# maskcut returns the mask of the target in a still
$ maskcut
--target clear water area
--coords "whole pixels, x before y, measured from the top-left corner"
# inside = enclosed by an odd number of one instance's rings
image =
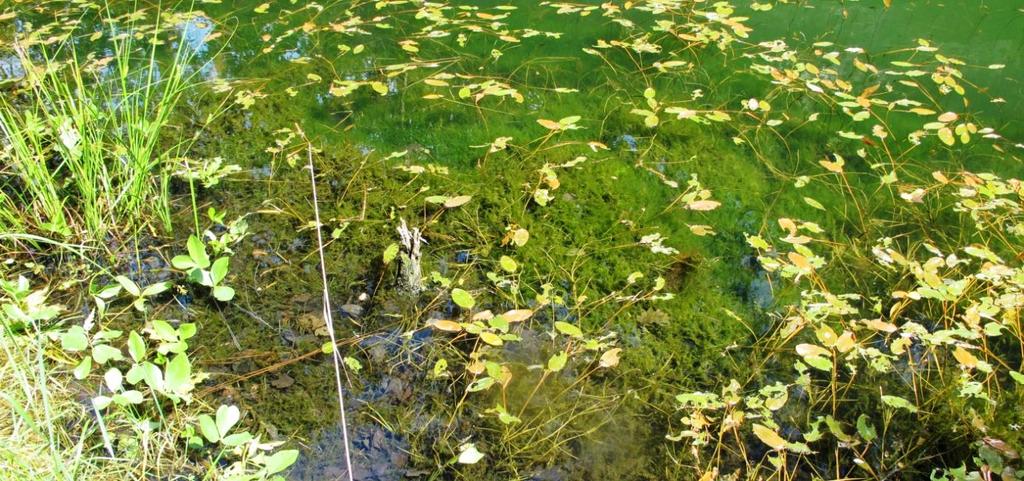
[[[682,390],[710,387],[722,379],[750,375],[741,348],[763,329],[767,310],[796,295],[769,284],[753,262],[742,233],[757,232],[781,216],[814,218],[837,240],[859,236],[840,216],[813,212],[801,198],[810,195],[827,204],[834,194],[826,189],[794,191],[791,178],[779,178],[722,130],[673,123],[654,136],[629,109],[642,104],[645,79],[622,57],[612,66],[580,51],[601,39],[618,38],[622,28],[597,16],[555,15],[552,8],[524,2],[505,20],[512,28],[564,33],[558,38],[538,34],[513,45],[486,34],[469,34],[465,50],[454,35],[420,42],[420,53],[404,52],[398,43],[423,26],[407,6],[327,4],[321,10],[277,1],[264,13],[255,12],[261,1],[198,5],[211,20],[180,27],[201,57],[206,78],[237,81],[236,90],[257,93],[249,108],[233,107],[197,141],[194,156],[223,157],[247,172],[201,193],[200,204],[238,215],[248,212],[251,235],[235,251],[231,280],[239,295],[231,304],[215,304],[200,295],[183,310],[164,314],[201,322],[200,356],[217,384],[214,395],[243,406],[271,436],[298,438],[307,450],[290,476],[295,480],[336,479],[344,473],[332,369],[325,356],[314,354],[324,339],[316,333],[320,287],[309,186],[301,142],[287,142],[298,153],[298,167],[265,150],[297,123],[320,150],[316,155],[321,212],[329,231],[340,230],[326,248],[328,272],[344,354],[360,359],[364,370],[349,373],[349,413],[356,480],[434,479],[461,441],[471,439],[491,458],[463,471],[467,479],[676,479],[688,474],[667,455],[681,447],[663,440],[673,420],[671,397]],[[380,254],[394,239],[399,217],[425,229],[425,271],[460,279],[477,294],[478,306],[499,312],[523,305],[506,295],[487,294],[489,271],[515,281],[528,301],[546,284],[570,306],[579,298],[638,292],[625,284],[632,272],[665,277],[672,300],[632,303],[609,302],[581,311],[555,304],[539,311],[520,341],[490,352],[511,364],[514,377],[504,400],[513,407],[532,397],[521,418],[557,420],[538,427],[536,446],[502,454],[502,428],[487,410],[499,400],[494,391],[463,397],[463,385],[428,375],[438,358],[445,357],[459,376],[469,347],[423,327],[426,320],[461,315],[435,284],[419,298],[397,293],[394,266],[383,265]],[[984,2],[974,7],[896,0],[888,11],[880,1],[779,4],[771,13],[749,11],[756,40],[783,37],[796,44],[827,40],[876,52],[910,47],[924,37],[979,64],[1007,64],[977,80],[1007,101],[985,110],[1008,136],[1019,130],[1024,15],[1015,1]],[[594,376],[586,388],[567,392],[576,371],[549,381],[536,393],[529,392],[554,345],[545,333],[555,320],[579,321],[586,332],[614,331],[625,352],[620,367]],[[757,95],[758,84],[723,65],[724,79],[660,76],[652,80],[660,98],[686,98],[697,88],[724,104]],[[525,99],[429,100],[422,96],[448,90],[423,83],[424,70],[500,80],[516,87]],[[523,146],[547,133],[535,120],[583,116],[571,138],[604,142],[611,151],[595,153],[584,145],[488,154],[486,146],[502,135]],[[785,172],[809,173],[830,147],[824,136],[812,132],[791,137],[787,149],[768,150],[769,159]],[[695,174],[723,206],[707,214],[668,208],[680,191],[664,184],[662,177],[685,184]],[[563,164],[583,154],[589,158],[577,167],[557,170],[560,184],[547,208],[527,202],[544,164]],[[386,14],[390,29],[362,26],[371,36],[320,30],[325,24],[348,28],[349,9],[365,18]],[[385,95],[365,87],[342,99],[328,94],[330,80],[381,79]],[[446,210],[424,203],[423,197],[436,194],[474,196],[467,206]],[[649,233],[660,232],[679,253],[653,254],[635,241]],[[509,225],[528,229],[531,241],[517,249],[501,244]],[[416,69],[387,79],[378,68],[408,62],[422,58]],[[522,267],[518,276],[501,275],[496,260],[507,253]],[[448,172],[409,173],[395,167],[432,164]],[[688,224],[713,225],[717,236],[693,236]],[[563,428],[568,442],[547,445],[543,435]],[[188,236],[191,213],[184,211],[175,236]],[[985,167],[994,161],[981,154],[960,161]],[[709,66],[726,58],[712,50],[701,57]],[[201,118],[212,107],[192,104],[193,118]],[[573,413],[573,421],[562,425],[560,413]],[[936,165],[952,165],[936,153]],[[364,44],[361,54],[343,51]]]

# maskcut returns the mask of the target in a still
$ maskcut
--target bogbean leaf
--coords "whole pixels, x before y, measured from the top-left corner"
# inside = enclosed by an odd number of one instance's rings
[[[210,443],[217,443],[220,439],[220,434],[215,422],[211,416],[204,414],[199,417],[199,426],[202,434]]]
[[[136,363],[140,362],[145,358],[146,350],[145,340],[134,330],[130,332],[127,345],[129,354]]]
[[[88,347],[88,338],[83,327],[78,325],[74,325],[61,335],[61,346],[63,350],[70,352],[76,352],[84,350]]]
[[[118,361],[124,358],[121,351],[106,344],[100,344],[93,347],[92,354],[93,359],[98,363],[102,365],[111,360]]]
[[[449,208],[455,208],[463,205],[471,201],[472,196],[466,195],[462,195],[449,198],[443,202],[444,207]]]
[[[116,368],[112,368],[104,373],[104,380],[107,387],[111,392],[117,392],[121,390],[124,378],[120,370]]]
[[[268,457],[265,463],[265,467],[267,475],[272,475],[281,472],[289,467],[296,461],[299,454],[297,450],[282,450]]]
[[[76,379],[81,380],[86,378],[90,374],[92,367],[92,358],[87,356],[75,367],[73,371],[73,375]]]
[[[141,296],[142,292],[138,285],[126,276],[120,275],[115,277],[115,279],[122,287],[126,291],[133,296],[137,297]]]
[[[252,439],[252,435],[247,432],[242,432],[229,435],[221,439],[222,444],[227,447],[235,447],[243,444],[250,441]]]
[[[195,265],[200,268],[203,269],[210,267],[210,260],[206,250],[206,246],[197,235],[193,234],[189,238],[187,242],[187,248],[189,256]]]
[[[228,286],[215,286],[212,291],[213,296],[218,300],[224,302],[230,301],[234,297],[235,293],[234,289]]]
[[[230,430],[240,419],[240,411],[238,407],[233,405],[229,406],[223,405],[218,408],[216,415],[216,424],[217,430],[221,438],[224,438]]]
[[[178,255],[172,258],[171,263],[174,268],[181,270],[190,270],[197,267],[194,261],[189,256],[183,255]]]
[[[168,391],[177,394],[182,394],[186,393],[192,389],[191,378],[191,366],[190,362],[185,354],[178,354],[167,363],[165,377],[165,386]]]
[[[226,276],[228,272],[230,258],[226,257],[220,257],[212,265],[210,270],[213,283],[215,285],[219,284]]]

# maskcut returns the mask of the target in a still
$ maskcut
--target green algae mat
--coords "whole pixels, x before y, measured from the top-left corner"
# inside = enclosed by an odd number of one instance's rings
[[[6,140],[2,186],[8,278],[29,269],[71,312],[65,330],[102,298],[111,330],[167,333],[157,370],[168,369],[182,342],[197,376],[185,395],[160,402],[238,406],[246,430],[299,452],[285,479],[433,480],[1020,479],[1022,347],[1024,189],[1019,180],[1024,142],[1024,7],[1014,0],[965,3],[922,0],[798,1],[475,2],[254,0],[165,3],[14,2],[1,6],[0,86],[11,109],[30,104],[33,79],[48,69],[79,69],[99,84],[116,75],[110,57],[133,37],[136,62],[152,61],[148,75],[126,73],[123,85],[164,81],[178,64],[190,84],[159,132],[150,190],[129,229],[113,225],[98,237],[69,218],[67,230],[17,220],[39,200],[17,195],[24,185],[16,144]],[[170,444],[191,453],[154,479],[196,479],[244,455],[228,452],[209,461],[210,437],[194,446],[202,423]],[[83,175],[62,164],[81,141],[55,126],[54,177]],[[107,416],[157,420],[143,408],[115,401]],[[126,427],[112,449],[129,458],[145,450]],[[91,248],[85,262],[31,236]],[[81,375],[82,390],[96,395],[106,367]],[[347,423],[340,424],[334,362],[340,363]],[[62,209],[75,212],[80,198],[55,188]],[[53,354],[70,372],[81,355]],[[325,317],[323,275],[332,302]],[[101,164],[125,159],[114,148]],[[172,329],[191,324],[191,337]]]

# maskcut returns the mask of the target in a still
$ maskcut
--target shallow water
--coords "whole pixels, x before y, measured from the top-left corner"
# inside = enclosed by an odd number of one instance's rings
[[[708,104],[731,105],[758,94],[762,84],[731,70],[729,57],[710,49],[697,56],[709,76],[665,75],[650,78],[630,68],[628,57],[606,62],[580,50],[622,34],[620,25],[594,15],[556,14],[551,6],[519,1],[508,13],[490,2],[465,3],[502,18],[498,27],[479,16],[472,22],[487,33],[470,35],[463,49],[451,37],[420,36],[414,53],[398,44],[431,23],[415,17],[413,4],[309,4],[275,2],[262,14],[262,0],[195,5],[204,15],[178,24],[180,37],[196,55],[194,66],[208,82],[230,81],[240,102],[206,129],[193,148],[195,158],[220,156],[243,169],[200,195],[200,207],[213,206],[233,217],[249,213],[249,236],[234,250],[231,283],[239,293],[232,305],[201,299],[169,314],[202,324],[198,349],[216,385],[213,395],[242,405],[260,427],[280,438],[298,438],[307,451],[290,475],[293,480],[338,479],[344,472],[331,365],[326,356],[298,357],[319,349],[320,285],[304,151],[299,139],[281,131],[301,126],[316,147],[320,204],[328,233],[339,232],[327,247],[330,286],[341,336],[366,336],[341,348],[362,363],[363,371],[349,373],[349,412],[357,480],[437,479],[455,446],[471,438],[497,450],[502,429],[488,412],[500,398],[493,390],[468,398],[448,379],[428,375],[440,356],[457,372],[471,349],[425,327],[428,320],[463,316],[436,282],[419,298],[398,293],[394,265],[384,265],[380,253],[396,239],[395,228],[400,217],[422,227],[428,241],[423,268],[477,290],[479,309],[534,308],[543,289],[562,299],[539,309],[519,341],[488,352],[510,365],[516,383],[500,396],[507,405],[530,404],[519,417],[581,414],[564,425],[540,423],[539,432],[566,430],[568,442],[510,453],[492,472],[520,479],[662,479],[677,475],[661,451],[672,413],[667,400],[683,389],[698,389],[749,370],[736,347],[762,331],[772,308],[796,295],[767,282],[742,234],[764,229],[768,219],[811,212],[799,192],[721,130],[687,125],[652,133],[629,109],[643,105],[642,92],[649,83],[661,97],[689,97],[699,88]],[[1006,64],[1001,70],[982,70],[972,79],[991,88],[969,100],[1006,99],[983,108],[985,118],[1009,139],[1024,132],[1018,112],[1024,105],[1024,12],[1015,0],[985,2],[973,8],[933,1],[894,1],[892,8],[868,1],[778,3],[771,12],[741,11],[751,17],[751,43],[780,37],[807,48],[819,40],[881,53],[913,47],[921,37],[977,65]],[[579,322],[587,332],[611,332],[624,353],[621,367],[572,392],[579,365],[532,393],[541,365],[555,350],[548,332],[555,321]],[[536,120],[584,117],[570,139],[604,142],[607,152],[585,146],[487,153],[495,138],[508,136],[522,146],[546,134]],[[440,100],[422,97],[453,89],[426,84],[424,72],[445,73],[476,83],[495,78],[518,89],[522,103],[507,96],[471,102],[456,94]],[[795,133],[788,146],[769,149],[772,163],[781,171],[803,173],[830,148],[821,135]],[[601,304],[583,312],[576,304],[586,298],[637,295],[626,281],[633,272],[645,273],[647,285],[660,275],[673,299]],[[702,215],[667,208],[693,174],[723,206]],[[541,185],[544,165],[563,166],[583,154],[585,162],[558,170],[559,187],[545,208],[529,203],[531,185]],[[380,79],[380,92],[366,86],[346,97],[330,94],[331,81]],[[856,238],[839,214],[820,214],[825,230],[839,239]],[[474,196],[469,205],[445,210],[422,199],[434,194]],[[638,238],[656,232],[677,252],[666,256],[637,245]],[[510,226],[527,228],[531,241],[517,250],[501,243]],[[190,233],[191,213],[184,203],[173,235],[181,241]],[[513,276],[496,267],[499,255],[512,255],[523,269]],[[197,102],[189,107],[191,118],[200,120],[214,106]],[[985,167],[999,164],[981,153],[962,162]],[[714,226],[717,236],[694,236],[694,224]],[[19,66],[1,61],[0,78],[17,74]],[[503,42],[494,32],[515,31],[521,41]],[[469,470],[466,479],[483,479],[484,468]],[[281,138],[286,152],[267,152]],[[375,14],[390,28],[372,26]],[[422,174],[409,166],[434,166]],[[814,192],[826,204],[829,192]]]

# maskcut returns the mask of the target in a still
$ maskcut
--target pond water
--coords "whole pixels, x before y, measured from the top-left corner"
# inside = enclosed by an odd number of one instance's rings
[[[229,304],[185,293],[158,315],[197,322],[203,335],[196,339],[199,364],[212,374],[203,394],[240,405],[258,429],[304,448],[290,480],[341,479],[345,469],[331,359],[318,353],[325,335],[305,136],[314,148],[327,271],[342,354],[353,359],[345,377],[355,480],[449,479],[450,458],[468,441],[489,455],[488,462],[463,468],[462,479],[685,479],[690,472],[674,460],[684,449],[664,437],[679,428],[672,400],[680,391],[710,389],[727,380],[790,367],[752,363],[747,346],[768,331],[778,309],[799,298],[799,290],[766,273],[744,235],[772,229],[778,217],[813,219],[838,244],[867,236],[838,205],[843,194],[825,186],[794,187],[802,176],[819,176],[818,160],[840,151],[853,170],[874,172],[855,152],[879,142],[836,140],[850,122],[841,112],[806,122],[813,108],[753,69],[769,40],[781,39],[800,52],[834,51],[878,65],[882,96],[901,77],[884,71],[932,61],[930,51],[914,52],[922,38],[948,55],[966,59],[974,89],[936,101],[953,110],[967,99],[977,116],[1008,140],[1024,137],[1024,8],[1015,0],[963,3],[923,0],[812,2],[741,2],[726,15],[708,1],[705,9],[718,17],[748,17],[749,35],[728,45],[668,35],[659,20],[685,25],[693,19],[659,12],[681,2],[638,2],[635,9],[616,4],[528,2],[245,2],[195,3],[195,16],[178,18],[169,50],[184,41],[203,84],[179,122],[183,129],[200,131],[188,154],[196,159],[220,157],[241,169],[200,192],[195,204],[245,218],[249,234],[234,247],[229,280],[237,295]],[[412,295],[400,288],[398,261],[384,261],[401,219],[423,230],[425,291]],[[433,327],[440,320],[468,320],[485,309],[496,313],[529,308],[533,314],[498,345]],[[918,178],[941,166],[964,165],[1014,176],[1021,167],[973,144],[955,157],[929,142],[926,163],[901,165],[901,177]],[[666,106],[728,111],[736,122],[758,115],[747,99],[765,100],[774,91],[772,117],[781,120],[777,135],[717,123],[679,121]],[[556,322],[579,326],[597,348],[579,352],[565,369],[552,374],[543,367],[562,347]],[[194,224],[187,183],[176,182],[174,245],[183,245]],[[131,267],[137,280],[170,271],[154,239]],[[492,369],[506,369],[511,383],[466,393],[466,387]],[[76,15],[57,7],[23,12],[19,21],[43,22]],[[447,295],[453,286],[472,293],[476,306],[467,310]],[[621,362],[612,369],[596,368],[603,352],[621,347]],[[0,79],[19,75],[19,64],[0,55]],[[865,176],[850,179],[853,189],[874,192],[879,180]],[[863,208],[884,219],[893,207],[883,201]],[[496,406],[519,418],[511,427],[500,420]],[[845,56],[836,77],[857,74]],[[639,111],[658,110],[656,130]],[[82,39],[83,53],[103,44]],[[714,23],[713,31],[734,32],[731,25]],[[86,32],[101,25],[85,14]],[[514,270],[502,265],[502,255],[514,260]],[[922,123],[901,117],[893,126]]]

